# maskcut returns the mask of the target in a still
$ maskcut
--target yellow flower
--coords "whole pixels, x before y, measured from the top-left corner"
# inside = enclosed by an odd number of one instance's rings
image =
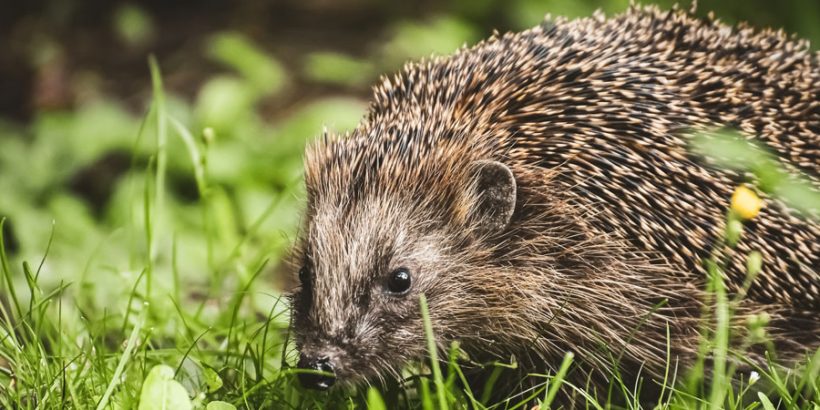
[[[741,220],[748,220],[754,218],[759,212],[762,207],[763,202],[754,191],[745,186],[742,185],[737,187],[731,198],[731,209]]]

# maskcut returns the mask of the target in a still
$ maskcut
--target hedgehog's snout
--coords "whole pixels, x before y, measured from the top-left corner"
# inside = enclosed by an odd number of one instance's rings
[[[330,357],[326,355],[317,355],[307,354],[303,352],[301,355],[297,365],[301,369],[308,370],[311,372],[303,372],[298,374],[299,380],[303,387],[318,390],[327,390],[336,382],[335,366]]]

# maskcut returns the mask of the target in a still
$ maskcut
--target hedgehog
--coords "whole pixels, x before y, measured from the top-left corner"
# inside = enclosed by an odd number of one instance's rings
[[[301,374],[302,385],[318,389],[400,377],[403,367],[428,357],[419,296],[426,298],[436,344],[444,350],[456,341],[471,363],[513,359],[521,372],[554,372],[567,352],[574,353],[573,381],[602,385],[616,374],[628,380],[664,378],[669,369],[687,369],[697,360],[704,310],[710,307],[704,263],[723,236],[728,198],[750,175],[721,168],[688,149],[693,136],[729,127],[773,153],[785,168],[805,175],[814,190],[820,185],[820,54],[810,51],[808,42],[775,30],[726,25],[712,17],[700,19],[685,11],[635,5],[611,18],[599,13],[575,20],[551,19],[520,33],[497,34],[473,47],[406,65],[398,74],[379,80],[368,112],[358,127],[343,135],[325,135],[307,148],[305,158],[306,211],[295,253],[299,284],[291,294],[292,322],[301,368],[323,371]],[[725,249],[724,281],[731,297],[741,295],[731,324],[736,346],[749,333],[747,321],[767,315],[767,337],[782,363],[799,361],[820,345],[820,222],[797,212],[779,199],[764,196],[766,207],[746,225],[743,237],[734,249]],[[762,254],[762,269],[749,285],[744,257],[753,250]],[[766,346],[755,346],[739,366],[765,363]]]

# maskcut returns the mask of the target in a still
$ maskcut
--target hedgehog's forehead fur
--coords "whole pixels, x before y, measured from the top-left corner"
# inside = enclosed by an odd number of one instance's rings
[[[473,160],[479,158],[478,151],[465,149],[464,144],[468,139],[454,133],[452,138],[441,139],[431,131],[414,128],[396,128],[387,131],[359,129],[348,137],[315,144],[307,151],[305,177],[309,203],[308,216],[316,215],[314,207],[327,206],[337,206],[346,209],[367,201],[402,207],[407,207],[411,204],[427,209],[433,207],[440,210],[453,200],[457,190],[456,181],[462,181],[466,176],[467,165]]]
[[[438,209],[451,203],[465,179],[471,162],[491,156],[497,148],[498,141],[478,134],[489,131],[476,126],[475,118],[454,111],[454,101],[424,105],[424,110],[405,111],[401,109],[380,113],[372,111],[369,119],[353,132],[343,136],[327,136],[322,140],[311,145],[306,152],[305,175],[309,204],[313,201],[355,202],[367,198],[397,199],[419,205],[433,205]],[[376,93],[384,93],[394,89],[392,83],[386,81]],[[398,77],[393,81],[403,81]]]

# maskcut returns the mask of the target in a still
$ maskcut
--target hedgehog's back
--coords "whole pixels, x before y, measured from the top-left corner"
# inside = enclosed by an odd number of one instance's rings
[[[591,211],[590,223],[602,232],[625,239],[634,247],[631,252],[652,255],[694,281],[703,280],[702,262],[722,233],[728,197],[745,176],[711,167],[689,153],[686,140],[695,132],[731,126],[773,150],[787,168],[805,173],[817,189],[820,172],[820,65],[805,41],[789,40],[785,33],[728,27],[716,21],[700,21],[680,11],[662,12],[653,7],[631,10],[612,19],[594,18],[546,23],[525,32],[496,37],[452,56],[409,66],[399,75],[377,87],[369,121],[358,131],[377,141],[386,129],[393,135],[410,129],[427,145],[460,145],[466,150],[481,150],[525,173],[534,165],[550,173],[549,188],[564,193],[574,206]],[[820,311],[820,224],[798,216],[777,200],[771,200],[759,217],[748,223],[728,273],[731,285],[736,291],[745,279],[744,255],[755,249],[764,255],[763,269],[749,291],[749,297],[760,302],[782,304],[796,310]]]

